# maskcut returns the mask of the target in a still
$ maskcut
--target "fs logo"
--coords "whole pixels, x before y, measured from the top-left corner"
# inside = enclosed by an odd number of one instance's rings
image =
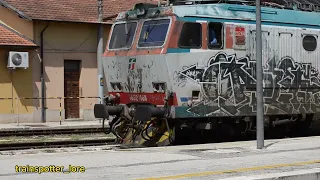
[[[129,61],[129,65],[128,69],[130,70],[134,70],[136,61],[136,58],[130,58]]]

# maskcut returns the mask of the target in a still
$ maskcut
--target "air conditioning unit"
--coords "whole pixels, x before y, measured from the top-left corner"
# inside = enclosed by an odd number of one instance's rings
[[[11,51],[9,52],[8,63],[7,67],[13,69],[18,68],[22,68],[27,69],[29,66],[29,56],[28,52],[17,52]]]

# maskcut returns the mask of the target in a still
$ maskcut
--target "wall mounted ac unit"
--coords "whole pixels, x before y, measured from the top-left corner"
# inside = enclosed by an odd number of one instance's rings
[[[29,66],[29,56],[28,52],[17,52],[11,51],[9,52],[8,63],[7,67],[13,69],[18,68],[22,68],[27,69]]]

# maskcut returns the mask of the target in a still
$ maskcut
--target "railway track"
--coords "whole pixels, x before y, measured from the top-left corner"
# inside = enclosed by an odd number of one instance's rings
[[[23,136],[35,136],[39,135],[43,136],[60,135],[67,135],[63,137],[71,138],[72,135],[78,134],[79,136],[83,136],[81,140],[70,139],[66,140],[58,140],[54,139],[50,141],[46,140],[39,142],[25,142],[3,143],[0,142],[0,151],[20,150],[33,149],[56,148],[61,148],[85,146],[95,146],[108,145],[115,144],[115,139],[110,137],[106,137],[98,138],[101,137],[103,132],[103,128],[94,127],[96,128],[84,128],[62,129],[63,128],[57,129],[36,129],[10,130],[0,131],[0,136],[3,140],[7,140],[11,137],[15,136],[21,139],[26,138]],[[320,121],[317,129],[313,129],[313,131],[304,136],[292,136],[297,137],[314,136],[320,134]],[[238,139],[238,138],[230,140],[220,140],[217,142],[243,141],[256,139],[253,137],[247,137],[243,138]],[[209,143],[207,142],[194,142],[191,140],[188,144]],[[289,138],[287,137],[276,137],[279,138]],[[268,136],[264,139],[269,139]],[[41,138],[40,136],[35,138]],[[214,142],[208,142],[211,143],[216,143]],[[94,135],[99,134],[101,135]],[[275,138],[270,138],[271,139]]]
[[[114,144],[114,139],[110,138],[106,139],[93,139],[81,140],[53,141],[37,142],[33,142],[13,143],[8,143],[0,144],[0,151],[19,150],[34,149],[53,148],[73,147],[88,146],[98,146],[110,144]]]
[[[77,134],[96,133],[102,133],[104,129],[100,128],[74,128],[72,129],[38,129],[16,130],[1,130],[0,133],[0,137],[11,136],[25,136],[44,135],[50,135],[69,134]]]

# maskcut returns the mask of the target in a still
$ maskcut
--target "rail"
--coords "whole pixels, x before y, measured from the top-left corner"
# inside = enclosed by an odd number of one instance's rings
[[[32,100],[49,99],[59,99],[59,106],[60,120],[60,125],[62,125],[62,100],[67,99],[99,99],[99,103],[100,103],[105,99],[108,97],[102,97],[104,98],[92,96],[85,97],[83,96],[78,96],[80,97],[43,97],[45,98],[41,97],[0,97],[0,100],[16,100],[17,112],[18,117],[17,122],[18,126],[19,124],[19,110],[18,101],[21,100]],[[12,107],[13,109],[13,105],[12,103]]]
[[[28,129],[18,130],[18,131],[13,129],[11,130],[1,130],[0,133],[0,137],[19,136],[25,136],[44,135],[49,135],[56,134],[54,135],[67,134],[86,134],[99,133],[103,133],[103,128],[101,127],[99,128],[75,128],[69,129],[71,128],[63,129],[59,128],[51,129],[52,128],[44,129]]]
[[[33,149],[53,148],[73,147],[86,146],[94,146],[109,145],[114,144],[114,139],[110,138],[105,138],[107,139],[96,139],[78,140],[58,141],[37,142],[14,143],[7,143],[9,144],[4,143],[0,144],[0,151],[18,150]]]

